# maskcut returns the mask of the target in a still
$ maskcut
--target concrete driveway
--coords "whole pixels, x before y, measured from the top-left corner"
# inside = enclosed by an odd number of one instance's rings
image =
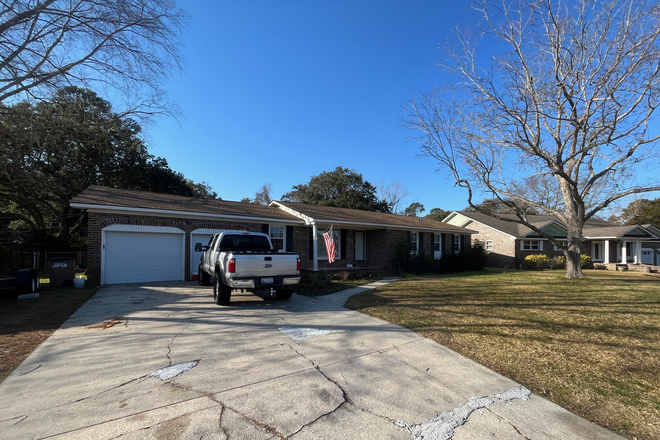
[[[235,292],[229,307],[214,306],[211,289],[191,283],[178,282],[104,287],[0,385],[0,438],[13,439],[63,438],[72,439],[377,439],[610,439],[621,438],[529,392],[523,387],[433,342],[400,327],[338,306],[329,301],[296,296],[283,302]]]

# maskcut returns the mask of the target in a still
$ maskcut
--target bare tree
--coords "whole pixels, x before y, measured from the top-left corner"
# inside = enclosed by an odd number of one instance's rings
[[[392,181],[387,185],[383,182],[385,181],[381,179],[380,183],[377,188],[377,197],[386,202],[391,212],[395,214],[400,214],[401,212],[399,206],[403,199],[409,194],[407,189],[402,182]]]
[[[626,196],[660,189],[659,180],[641,178],[644,165],[657,158],[655,149],[659,136],[649,131],[649,124],[660,101],[660,60],[659,41],[660,5],[657,1],[631,0],[612,1],[592,0],[501,0],[497,6],[482,3],[484,26],[476,32],[457,33],[454,47],[446,46],[446,68],[457,77],[455,83],[412,100],[406,108],[404,124],[418,132],[422,156],[431,156],[452,172],[457,185],[467,189],[469,206],[477,208],[473,201],[475,192],[529,206],[558,216],[567,226],[567,246],[530,224],[522,208],[515,210],[518,222],[526,225],[561,248],[567,259],[567,278],[583,277],[580,267],[580,244],[584,222],[612,203]],[[535,191],[520,191],[527,179],[540,179],[551,188],[550,200]],[[482,41],[490,44],[497,52],[486,57],[477,51]]]
[[[2,0],[0,12],[0,103],[7,104],[12,101],[42,99],[63,86],[73,84],[97,90],[106,89],[108,95],[115,97],[119,94],[125,101],[126,111],[141,116],[157,113],[176,113],[175,107],[168,103],[160,84],[175,70],[180,69],[180,32],[186,16],[173,0],[120,0],[106,1],[84,0]]]
[[[260,190],[255,193],[254,203],[264,205],[269,205],[272,200],[272,183],[268,183],[261,186]]]

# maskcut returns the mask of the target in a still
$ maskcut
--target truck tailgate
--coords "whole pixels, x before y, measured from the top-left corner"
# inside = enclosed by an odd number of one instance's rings
[[[282,275],[295,275],[297,272],[297,255],[293,254],[271,254],[267,255],[233,254],[231,258],[235,258],[235,272],[231,277],[264,277]]]

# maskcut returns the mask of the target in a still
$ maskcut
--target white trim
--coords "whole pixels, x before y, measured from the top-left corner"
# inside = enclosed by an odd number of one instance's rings
[[[494,240],[484,240],[484,249],[487,251],[493,251],[494,249]],[[490,244],[490,250],[489,247],[489,242]]]
[[[106,234],[108,232],[124,232],[147,233],[160,233],[181,234],[181,247],[182,251],[181,260],[181,265],[180,280],[185,280],[185,241],[186,235],[184,231],[178,228],[173,227],[155,226],[133,225],[114,224],[101,229],[101,285],[105,284]]]
[[[126,213],[134,213],[144,215],[165,215],[169,217],[182,218],[193,218],[197,217],[204,218],[225,218],[241,220],[249,220],[260,223],[272,222],[289,223],[304,223],[291,219],[274,219],[262,217],[241,216],[220,214],[182,211],[167,210],[144,208],[121,207],[108,205],[94,205],[75,203],[70,203],[71,207],[79,209],[86,209],[90,212],[107,213],[112,213],[119,211]]]
[[[306,225],[310,225],[314,223],[314,219],[299,212],[282,204],[277,201],[271,201],[270,206],[275,206],[282,210],[303,220]]]

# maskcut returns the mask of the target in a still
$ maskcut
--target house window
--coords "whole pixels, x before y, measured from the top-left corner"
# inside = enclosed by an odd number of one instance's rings
[[[494,240],[486,240],[485,243],[485,250],[488,251],[493,251],[494,246],[493,241]]]
[[[318,241],[317,248],[317,256],[319,260],[327,260],[328,256],[323,235],[323,231],[317,231],[317,237]],[[341,254],[340,249],[340,230],[336,229],[333,229],[333,234],[335,249],[335,259],[338,260]]]
[[[411,255],[417,255],[418,251],[418,233],[416,232],[410,232],[409,237],[410,237],[411,249]]]
[[[433,237],[433,248],[434,258],[436,259],[440,259],[442,254],[441,246],[441,242],[442,236],[439,234],[434,234]]]
[[[285,246],[284,247],[285,239],[285,226],[270,226],[270,238],[274,249],[278,250],[278,252],[284,252]]]
[[[567,241],[565,240],[560,240],[559,243],[561,246],[566,247],[567,247]],[[558,247],[556,246],[552,246],[554,247],[554,251],[560,251],[562,250]]]
[[[521,245],[521,250],[528,251],[535,251],[542,250],[542,245],[540,240],[522,240]]]
[[[461,249],[460,248],[460,235],[453,235],[453,244],[452,249],[455,254],[459,253]]]
[[[604,259],[603,248],[603,244],[600,242],[595,242],[591,245],[593,246],[592,251],[592,257],[593,261],[603,261]]]

